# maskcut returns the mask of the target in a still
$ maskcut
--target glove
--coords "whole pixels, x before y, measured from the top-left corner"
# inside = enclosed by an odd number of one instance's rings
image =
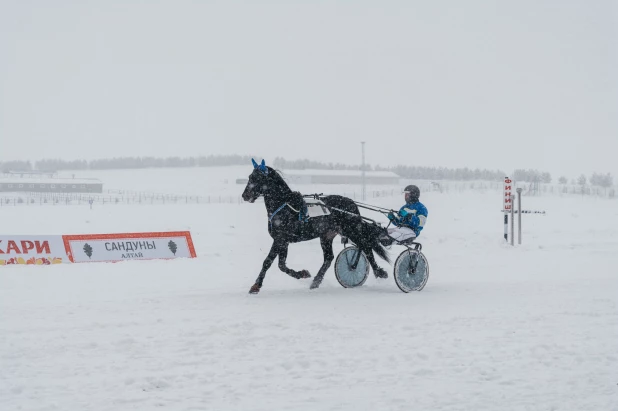
[[[394,221],[396,218],[395,214],[392,211],[388,213],[387,217],[390,221]]]

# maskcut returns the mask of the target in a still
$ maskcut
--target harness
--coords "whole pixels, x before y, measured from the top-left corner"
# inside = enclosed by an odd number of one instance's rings
[[[287,203],[282,204],[277,210],[272,213],[269,218],[269,227],[272,228],[272,221],[276,214],[280,211],[287,206],[288,207],[293,211],[299,215],[298,220],[302,222],[306,222],[309,218],[306,214],[303,218],[303,214],[304,214],[302,210],[297,210],[295,209]]]

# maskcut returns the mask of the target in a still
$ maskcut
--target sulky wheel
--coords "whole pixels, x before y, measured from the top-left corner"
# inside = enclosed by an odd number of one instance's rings
[[[413,291],[419,291],[423,289],[427,282],[429,275],[429,266],[426,258],[419,250],[408,249],[400,254],[394,265],[394,278],[396,283],[400,290],[406,293]]]
[[[355,246],[351,246],[343,249],[337,257],[334,268],[336,277],[339,283],[345,288],[353,288],[363,285],[368,276],[369,270],[369,265],[368,260],[364,253]]]

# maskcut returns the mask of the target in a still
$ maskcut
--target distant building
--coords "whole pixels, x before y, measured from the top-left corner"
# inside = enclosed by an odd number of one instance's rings
[[[47,178],[41,175],[49,175],[49,173],[26,173],[17,172],[13,173],[5,173],[0,179],[0,193],[17,192],[42,193],[102,193],[103,189],[103,183],[97,179],[85,179]]]

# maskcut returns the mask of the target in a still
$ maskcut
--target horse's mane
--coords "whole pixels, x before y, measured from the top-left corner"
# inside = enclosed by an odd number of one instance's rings
[[[269,171],[269,175],[276,180],[276,183],[281,185],[287,188],[291,191],[286,197],[286,202],[296,209],[298,209],[303,206],[303,198],[302,194],[298,191],[293,191],[284,179],[282,171],[267,167]]]
[[[272,168],[273,167],[268,166],[267,167],[269,174],[271,173],[276,174],[279,178],[283,179],[283,174],[284,174],[281,170]]]
[[[289,186],[285,180],[284,179],[283,172],[274,168],[267,166],[268,171],[271,178],[274,176],[275,180],[279,180],[277,182],[289,188]]]

